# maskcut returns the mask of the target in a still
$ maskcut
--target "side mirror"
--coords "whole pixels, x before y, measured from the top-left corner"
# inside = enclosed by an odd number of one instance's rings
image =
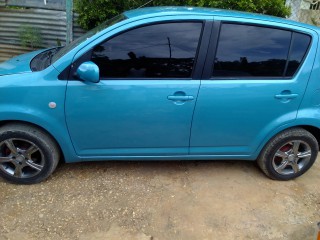
[[[98,83],[100,79],[99,68],[96,64],[91,61],[87,61],[87,62],[82,63],[78,68],[76,72],[77,77],[82,80],[94,83]]]

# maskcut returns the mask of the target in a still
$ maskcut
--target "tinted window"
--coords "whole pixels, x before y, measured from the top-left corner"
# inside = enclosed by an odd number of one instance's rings
[[[221,28],[216,56],[214,66],[213,76],[226,77],[276,77],[283,76],[289,51],[292,33],[289,31],[255,26],[231,24],[223,24]]]
[[[55,62],[58,59],[70,51],[89,38],[103,30],[109,27],[126,19],[126,18],[123,14],[116,16],[102,23],[98,26],[92,29],[83,35],[64,47],[60,49],[57,53],[52,56],[52,60],[51,63]]]
[[[307,51],[311,41],[311,37],[307,35],[298,33],[293,33],[293,36],[291,49],[289,59],[288,67],[287,69],[286,76],[293,76],[301,64],[302,61]]]
[[[202,23],[196,23],[187,22],[183,23],[166,23],[146,26],[134,29],[123,33],[95,47],[92,54],[92,61],[96,63],[100,69],[101,78],[190,78],[191,76],[202,27]]]

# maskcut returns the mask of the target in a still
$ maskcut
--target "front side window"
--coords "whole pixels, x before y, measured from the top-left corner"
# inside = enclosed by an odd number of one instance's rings
[[[202,28],[202,22],[185,22],[175,23],[164,23],[139,27],[120,34],[95,47],[92,52],[91,61],[95,62],[99,67],[100,73],[102,79],[114,78],[119,78],[123,79],[128,78],[191,78],[194,64]]]
[[[217,51],[214,63],[213,77],[276,77],[283,76],[289,51],[292,33],[289,31],[248,25],[228,24],[222,24]]]

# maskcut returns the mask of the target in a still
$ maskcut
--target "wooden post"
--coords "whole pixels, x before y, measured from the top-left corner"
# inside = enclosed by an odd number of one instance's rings
[[[66,44],[67,44],[73,41],[73,0],[66,0],[66,25],[67,23],[66,30]]]

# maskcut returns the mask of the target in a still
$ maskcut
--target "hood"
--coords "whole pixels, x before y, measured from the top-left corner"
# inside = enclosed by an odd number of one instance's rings
[[[0,76],[3,75],[17,74],[18,73],[31,72],[30,65],[30,61],[38,54],[44,51],[45,50],[40,50],[36,51],[20,55],[12,58],[4,62],[0,63]]]

